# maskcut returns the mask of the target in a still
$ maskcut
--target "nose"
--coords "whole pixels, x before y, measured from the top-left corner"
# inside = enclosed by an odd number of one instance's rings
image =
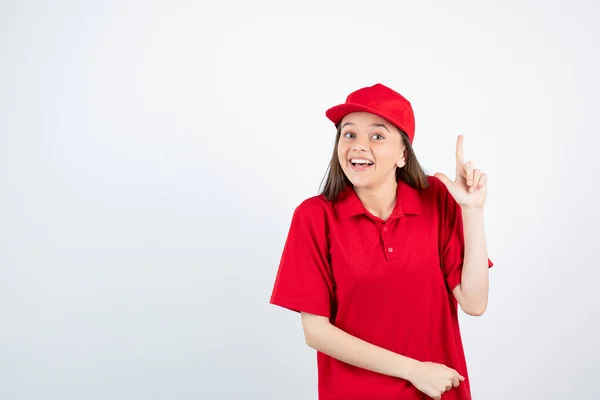
[[[368,138],[365,138],[364,135],[360,135],[362,136],[357,137],[355,141],[352,146],[352,151],[363,152],[367,152],[369,147],[368,146]]]

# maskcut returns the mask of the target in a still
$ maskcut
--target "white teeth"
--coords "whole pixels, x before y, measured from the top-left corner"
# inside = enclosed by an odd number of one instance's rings
[[[370,161],[369,160],[361,159],[351,159],[350,162],[354,164],[364,164],[371,165],[374,163]]]

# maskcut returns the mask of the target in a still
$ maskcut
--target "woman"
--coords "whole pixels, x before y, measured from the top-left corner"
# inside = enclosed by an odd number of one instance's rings
[[[471,399],[467,370],[458,322],[457,306],[470,315],[481,315],[486,308],[488,299],[488,267],[493,266],[487,254],[483,217],[487,177],[470,162],[463,162],[462,136],[458,136],[456,152],[456,180],[452,181],[442,173],[428,176],[422,170],[412,149],[415,123],[411,104],[400,94],[380,83],[351,93],[344,103],[327,110],[326,115],[337,127],[336,143],[323,192],[304,201],[295,209],[271,297],[271,303],[300,313],[307,345],[317,350],[319,400],[374,400],[425,399],[464,400]]]

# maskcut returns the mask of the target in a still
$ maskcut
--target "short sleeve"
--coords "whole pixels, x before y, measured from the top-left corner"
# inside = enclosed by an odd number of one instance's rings
[[[453,290],[461,281],[462,270],[464,258],[464,235],[462,215],[462,210],[460,206],[446,188],[442,185],[444,192],[442,204],[442,230],[441,259],[443,271],[446,279],[447,284],[450,290]],[[488,258],[488,268],[493,266],[493,262]]]
[[[281,257],[271,296],[270,303],[298,312],[302,311],[327,317],[331,316],[331,307],[333,296],[333,277],[329,261],[328,250],[324,223],[317,225],[312,217],[300,206],[295,210]]]

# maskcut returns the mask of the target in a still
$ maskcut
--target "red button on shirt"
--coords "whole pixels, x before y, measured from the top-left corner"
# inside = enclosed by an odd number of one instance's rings
[[[333,204],[320,195],[306,200],[296,208],[281,259],[270,303],[298,312],[302,311],[328,317],[331,323],[350,334],[376,345],[417,360],[441,363],[455,369],[468,379],[442,396],[444,400],[471,400],[466,363],[458,324],[457,303],[451,292],[460,282],[464,248],[461,208],[438,179],[429,176],[430,187],[420,191],[399,180],[395,209],[386,222],[366,210],[350,185]],[[319,400],[420,400],[426,398],[410,382],[352,366],[317,351]]]

